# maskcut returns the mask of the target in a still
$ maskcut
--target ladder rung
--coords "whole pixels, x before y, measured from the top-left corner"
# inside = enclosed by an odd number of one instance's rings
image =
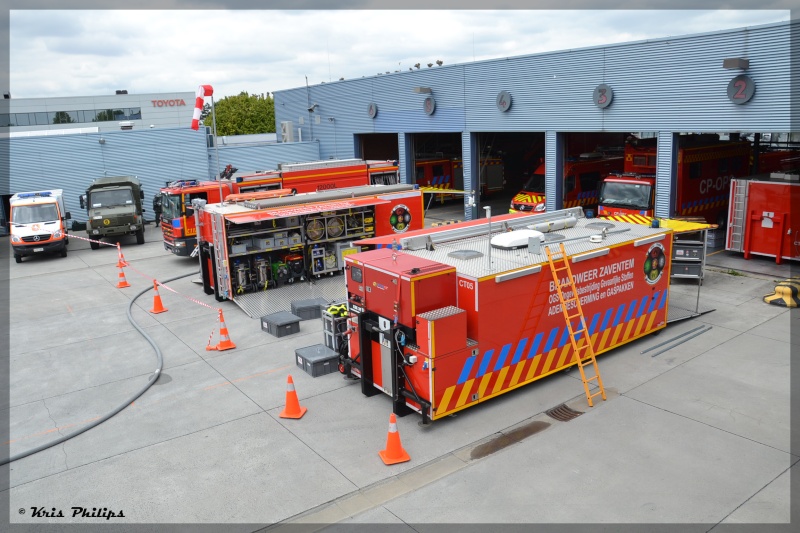
[[[604,394],[604,391],[602,390],[599,391],[593,394],[590,394],[589,397],[590,399],[596,397],[596,396],[600,396]]]
[[[589,381],[597,380],[598,376],[596,374],[595,376],[589,377],[584,380],[587,382],[591,382]]]

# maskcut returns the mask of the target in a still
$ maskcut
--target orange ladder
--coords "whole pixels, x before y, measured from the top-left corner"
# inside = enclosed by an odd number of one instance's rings
[[[606,401],[606,396],[602,380],[596,360],[596,355],[592,345],[592,341],[588,331],[565,249],[563,243],[559,243],[560,251],[556,253],[550,251],[549,246],[545,245],[545,250],[550,266],[560,303],[566,322],[573,353],[577,360],[577,364],[579,368],[589,407],[593,407],[593,397],[600,396]],[[596,380],[599,391],[592,393],[589,387],[589,382]],[[585,368],[591,364],[595,374],[587,378]],[[580,347],[576,337],[580,333],[584,334],[585,342]],[[560,272],[565,272],[567,277],[567,283],[562,284],[559,278]],[[571,288],[571,294],[569,298],[565,298],[562,288]],[[576,318],[580,318],[578,328],[573,330],[572,321]]]

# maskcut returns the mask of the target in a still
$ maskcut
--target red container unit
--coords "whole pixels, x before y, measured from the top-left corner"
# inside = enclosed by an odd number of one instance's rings
[[[265,296],[265,290],[308,279],[332,276],[341,272],[344,266],[343,257],[361,250],[352,243],[360,239],[389,235],[395,238],[424,226],[422,193],[412,185],[397,184],[393,185],[373,185],[299,194],[293,196],[203,205],[197,214],[200,220],[199,247],[202,278],[205,294],[214,294],[219,301],[230,299],[250,313],[246,303]]]
[[[746,260],[753,254],[774,257],[779,265],[783,259],[800,260],[800,182],[797,174],[772,173],[769,177],[765,175],[747,179],[735,179],[731,181],[729,212],[729,224],[726,237],[726,250],[743,252]]]
[[[383,392],[391,396],[395,414],[420,413],[425,424],[532,382],[576,363],[543,245],[529,248],[525,237],[521,248],[498,248],[490,244],[487,220],[477,225],[459,224],[419,231],[399,239],[397,246],[383,247],[346,256],[345,265],[350,319],[349,356],[342,359],[340,371],[361,378],[362,392],[368,396]],[[601,353],[666,326],[672,230],[625,223],[610,223],[584,218],[580,207],[551,213],[510,215],[501,223],[492,223],[492,237],[539,227],[561,228],[545,234],[546,242],[564,241],[594,352]]]

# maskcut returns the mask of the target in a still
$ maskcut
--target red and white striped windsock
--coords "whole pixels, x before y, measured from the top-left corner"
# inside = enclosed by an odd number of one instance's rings
[[[213,96],[213,88],[209,85],[200,85],[196,94],[196,100],[191,127],[194,131],[199,129],[199,121],[204,103],[204,97]]]

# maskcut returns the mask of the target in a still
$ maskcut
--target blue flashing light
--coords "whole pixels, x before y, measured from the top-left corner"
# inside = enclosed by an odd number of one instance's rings
[[[173,228],[178,229],[182,228],[181,227],[181,220],[179,219],[174,219],[173,218],[172,223]]]
[[[17,195],[20,198],[25,198],[46,197],[50,197],[52,192],[48,191],[43,191],[45,192],[25,193],[21,193]]]

